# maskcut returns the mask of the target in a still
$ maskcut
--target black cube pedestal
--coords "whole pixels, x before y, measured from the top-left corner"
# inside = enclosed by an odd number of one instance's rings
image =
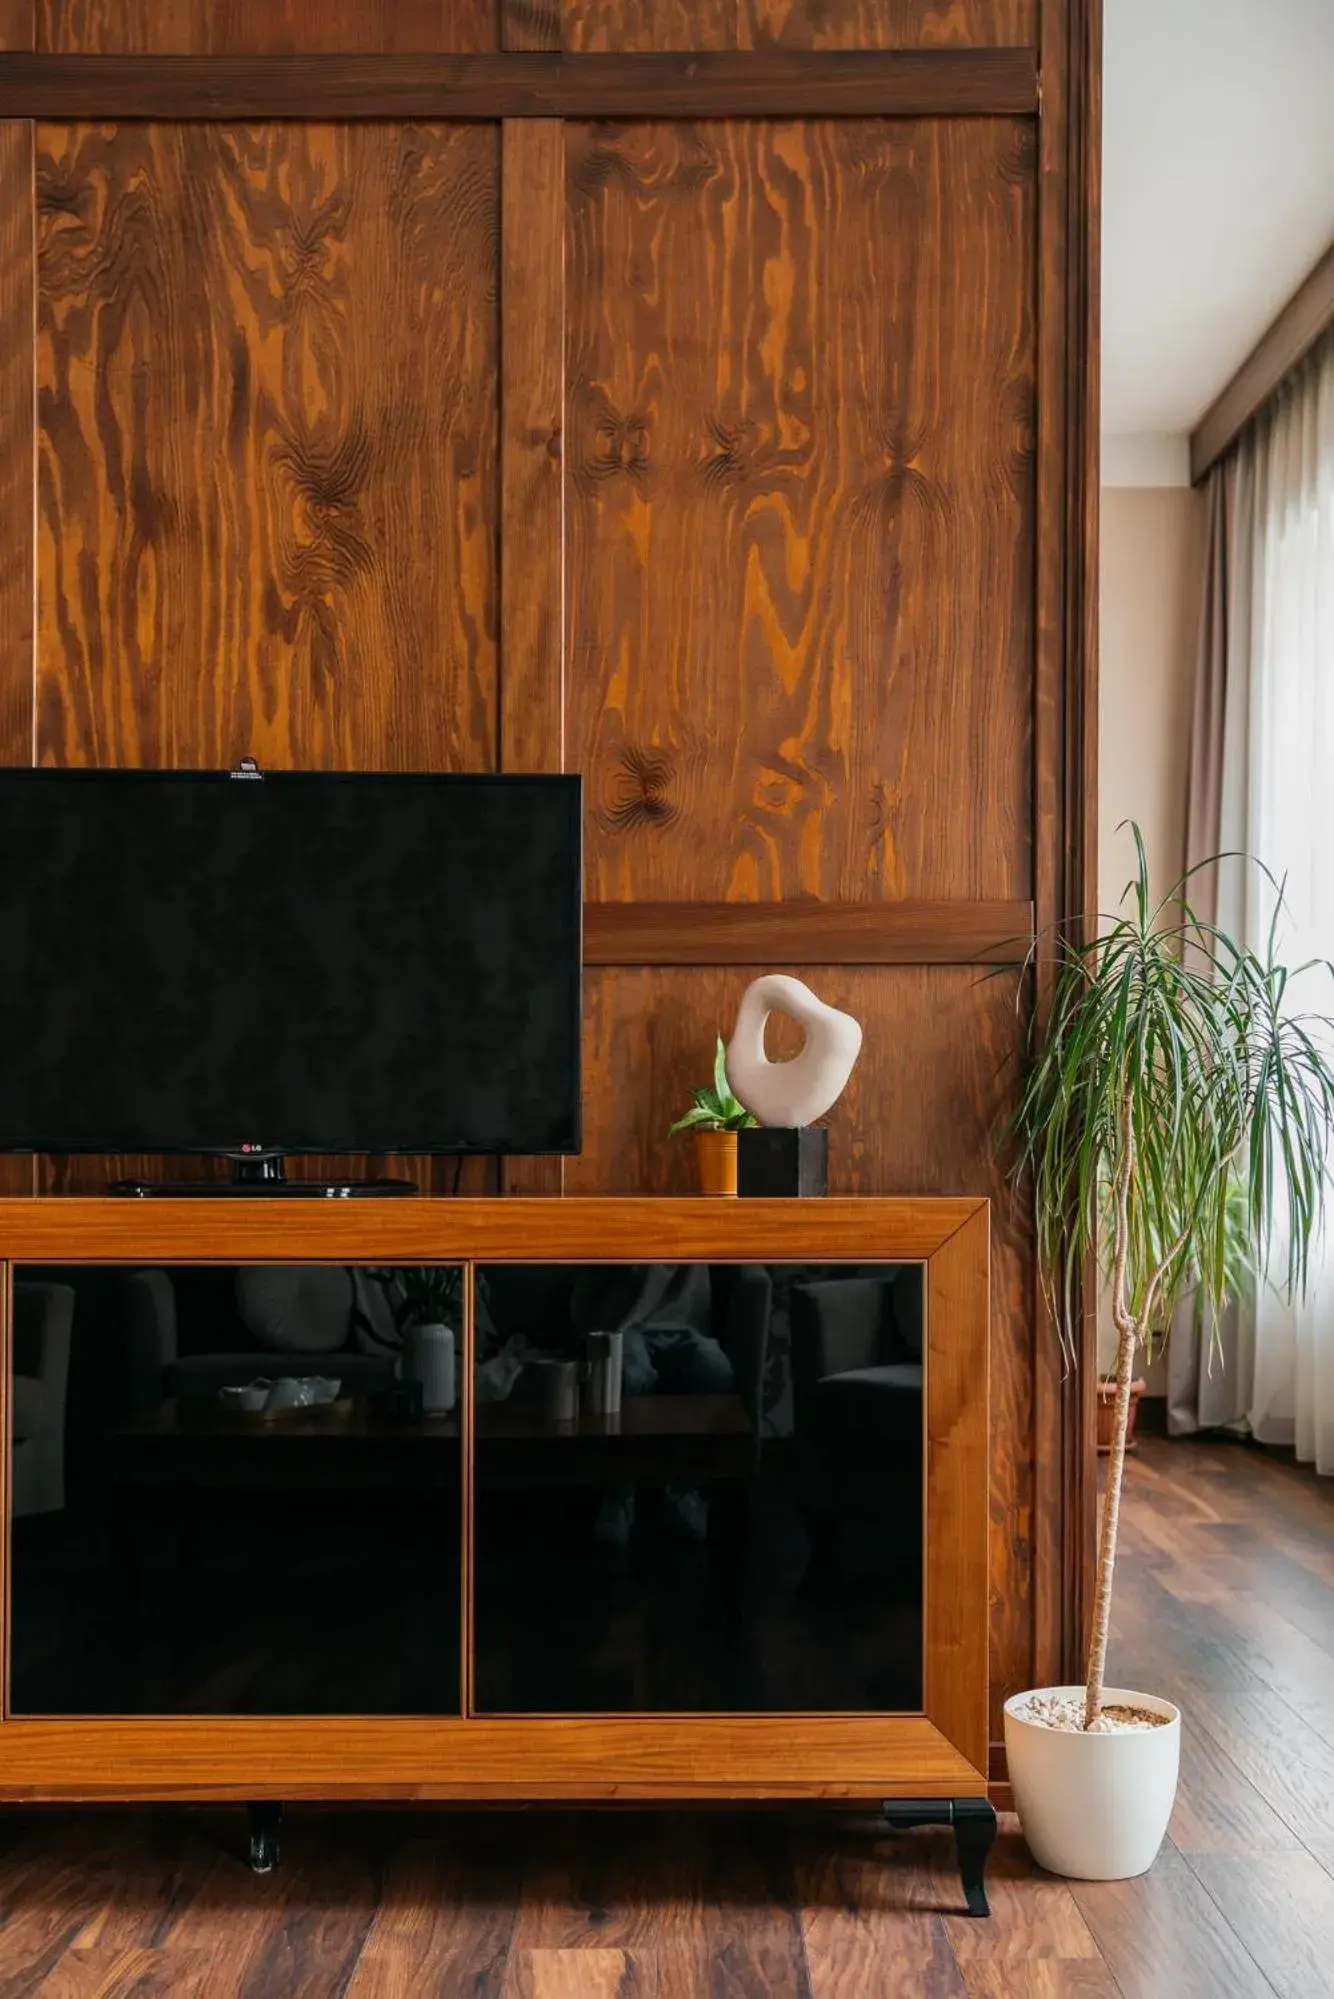
[[[827,1192],[828,1130],[819,1125],[804,1127],[759,1127],[741,1130],[738,1135],[738,1194],[742,1197],[797,1197],[824,1196]]]

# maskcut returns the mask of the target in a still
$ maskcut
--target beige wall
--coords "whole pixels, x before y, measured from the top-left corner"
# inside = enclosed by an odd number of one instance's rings
[[[1136,819],[1144,833],[1154,880],[1164,890],[1183,868],[1185,800],[1193,663],[1202,552],[1202,499],[1193,489],[1180,487],[1104,488],[1101,494],[1099,841],[1099,892],[1104,909],[1113,906],[1129,875],[1134,859],[1129,833],[1115,831],[1121,820]]]
[[[1135,819],[1144,833],[1153,883],[1164,891],[1184,868],[1185,784],[1202,553],[1202,498],[1189,487],[1104,487],[1101,493],[1100,655],[1099,891],[1104,910],[1116,903],[1134,864],[1129,831],[1116,832],[1120,821]],[[1100,1361],[1105,1368],[1114,1358],[1115,1343],[1104,1302],[1100,1331]],[[1165,1393],[1163,1364],[1159,1360],[1147,1371],[1148,1393]]]

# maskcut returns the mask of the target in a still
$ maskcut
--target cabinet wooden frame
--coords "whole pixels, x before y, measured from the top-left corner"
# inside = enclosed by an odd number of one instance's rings
[[[0,1200],[0,1257],[4,1264],[0,1418],[7,1422],[12,1277],[17,1265],[302,1262],[481,1262],[653,1260],[923,1262],[926,1324],[926,1531],[924,1712],[908,1714],[478,1716],[469,1712],[466,1656],[462,1714],[456,1717],[13,1717],[8,1706],[10,1503],[7,1449],[0,1538],[5,1626],[5,1708],[0,1723],[0,1799],[25,1800],[306,1798],[485,1799],[872,1798],[889,1794],[946,1795],[985,1791],[987,1756],[987,1490],[989,1211],[984,1199],[840,1198],[803,1201],[507,1198],[355,1203],[66,1199]],[[472,1559],[467,1541],[471,1435],[471,1310],[464,1327],[465,1596]]]

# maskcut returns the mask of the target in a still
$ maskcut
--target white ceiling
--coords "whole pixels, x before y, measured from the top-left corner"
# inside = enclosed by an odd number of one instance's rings
[[[1103,428],[1110,433],[1179,432],[1192,428],[1334,236],[1334,0],[1104,0]]]

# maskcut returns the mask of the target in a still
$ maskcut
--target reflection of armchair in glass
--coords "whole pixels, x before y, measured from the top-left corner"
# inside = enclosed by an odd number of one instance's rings
[[[144,1269],[125,1276],[121,1288],[122,1397],[125,1413],[140,1413],[167,1399],[212,1400],[221,1388],[242,1385],[257,1378],[309,1373],[337,1376],[350,1393],[364,1393],[393,1385],[398,1355],[392,1308],[386,1301],[381,1314],[389,1325],[382,1348],[355,1342],[358,1297],[369,1292],[369,1274],[336,1266],[273,1266]]]
[[[905,1265],[879,1276],[850,1275],[794,1285],[791,1294],[792,1370],[799,1501],[811,1536],[811,1582],[835,1581],[841,1557],[839,1531],[844,1522],[866,1522],[883,1530],[883,1546],[907,1566],[920,1555],[922,1524],[923,1417],[922,1280],[920,1265]]]
[[[13,1370],[11,1388],[12,1472],[12,1512],[17,1517],[60,1511],[65,1505],[64,1458],[67,1389],[75,1292],[67,1285],[20,1281],[13,1285]]]

